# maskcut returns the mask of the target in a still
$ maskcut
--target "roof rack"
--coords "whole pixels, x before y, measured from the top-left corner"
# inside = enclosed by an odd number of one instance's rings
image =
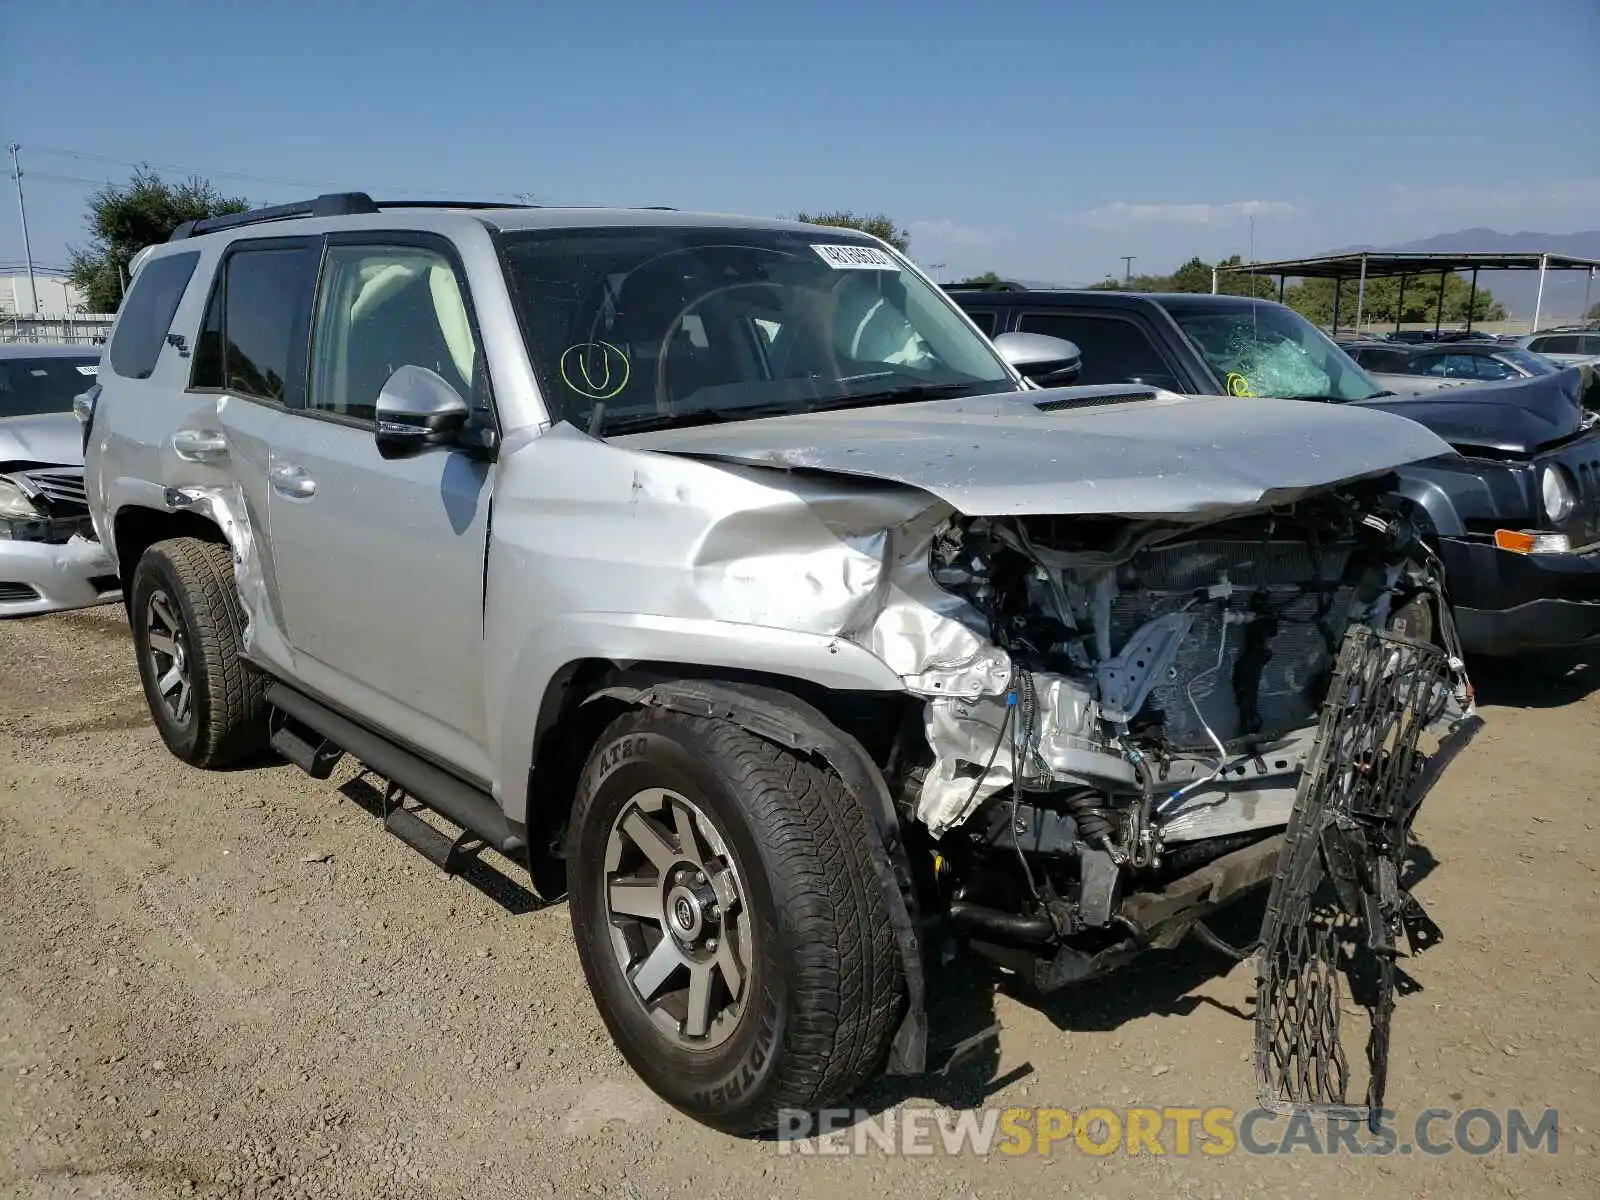
[[[1026,285],[1018,282],[1002,280],[992,282],[972,284],[966,283],[952,283],[941,285],[946,290],[952,290],[986,292],[1025,292],[1033,290]]]
[[[463,209],[524,208],[529,206],[500,201],[423,200],[375,201],[365,192],[325,193],[313,199],[194,220],[178,225],[168,240],[176,241],[223,230],[303,217],[327,217],[372,214],[388,209],[422,208]]]

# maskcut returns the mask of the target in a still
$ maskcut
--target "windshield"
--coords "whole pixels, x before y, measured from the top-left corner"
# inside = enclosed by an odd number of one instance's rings
[[[531,361],[554,421],[568,420],[596,436],[671,425],[809,411],[817,408],[1017,390],[1019,386],[995,351],[937,291],[876,244],[846,231],[628,227],[547,230],[506,234],[502,239],[507,275]]]
[[[1215,305],[1173,305],[1170,313],[1210,366],[1230,395],[1353,401],[1373,398],[1382,391],[1360,366],[1325,335],[1293,309],[1269,302]]]
[[[74,397],[94,385],[99,361],[98,355],[86,354],[82,356],[16,357],[0,358],[0,418],[70,412]]]

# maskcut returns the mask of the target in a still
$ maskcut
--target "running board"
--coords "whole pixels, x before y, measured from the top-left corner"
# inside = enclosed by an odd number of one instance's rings
[[[414,753],[283,684],[274,681],[267,689],[265,700],[276,711],[271,745],[290,761],[317,778],[327,778],[343,753],[350,754],[369,770],[387,781],[383,808],[385,829],[447,871],[454,872],[485,847],[492,847],[521,863],[527,851],[523,839],[512,832],[503,812],[490,795],[444,771]],[[421,819],[413,809],[422,806],[465,831],[454,839]]]
[[[343,749],[329,741],[280,710],[273,710],[270,722],[271,731],[269,741],[271,748],[315,779],[327,780],[344,754]]]

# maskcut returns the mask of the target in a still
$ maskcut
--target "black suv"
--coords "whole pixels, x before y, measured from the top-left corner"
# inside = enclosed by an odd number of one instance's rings
[[[1078,384],[1140,383],[1189,394],[1224,394],[1324,401],[1384,409],[1430,427],[1458,453],[1400,469],[1401,490],[1423,508],[1447,570],[1459,634],[1468,651],[1498,656],[1600,642],[1600,429],[1582,407],[1578,371],[1403,397],[1382,389],[1348,354],[1292,309],[1269,301],[1217,295],[1032,290],[1005,283],[991,289],[951,289],[951,295],[990,337],[1024,331],[1074,342],[1082,355]]]

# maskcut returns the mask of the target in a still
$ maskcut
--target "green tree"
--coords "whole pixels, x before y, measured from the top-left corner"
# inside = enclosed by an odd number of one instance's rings
[[[1452,273],[1444,278],[1444,301],[1442,312],[1439,305],[1441,281],[1438,275],[1408,277],[1402,299],[1398,277],[1368,279],[1363,292],[1358,279],[1341,280],[1339,292],[1340,327],[1354,326],[1359,304],[1363,325],[1400,323],[1431,324],[1437,319],[1447,324],[1462,324],[1468,319],[1468,300],[1472,300],[1470,318],[1475,322],[1505,320],[1506,308],[1481,286],[1474,297],[1468,280]],[[1286,292],[1286,302],[1317,324],[1329,325],[1333,316],[1334,281],[1325,279],[1304,279]]]
[[[87,220],[90,238],[88,247],[72,247],[69,253],[69,272],[73,285],[85,296],[90,312],[114,313],[122,298],[127,267],[134,255],[146,246],[166,241],[181,223],[221,214],[245,211],[249,206],[243,198],[225,197],[208,181],[195,177],[181,183],[169,183],[154,172],[138,169],[126,185],[107,185],[89,197]]]
[[[1241,272],[1218,271],[1218,290],[1220,294],[1239,296],[1252,296],[1256,298],[1277,300],[1277,281],[1272,277]],[[1244,265],[1240,255],[1235,254],[1217,264],[1218,267],[1238,267]],[[1209,283],[1205,290],[1209,291]]]
[[[978,288],[990,286],[1001,282],[1001,277],[991,269],[979,275],[975,275],[948,286],[955,288]]]
[[[1212,267],[1196,256],[1178,268],[1166,281],[1166,285],[1163,290],[1190,293],[1210,293],[1212,278]]]
[[[1096,290],[1127,290],[1139,292],[1211,293],[1213,266],[1196,255],[1169,274],[1140,274],[1122,282],[1110,276],[1089,287]],[[1223,273],[1218,278],[1219,292],[1230,295],[1252,295],[1263,298],[1275,298],[1275,284],[1268,277]],[[1235,255],[1216,264],[1220,267],[1240,265],[1242,259]]]
[[[1600,303],[1596,303],[1590,308],[1586,314],[1585,319],[1589,321],[1600,321]]]
[[[879,238],[903,252],[907,252],[910,242],[910,233],[899,226],[885,213],[859,214],[850,210],[841,210],[833,212],[811,214],[803,212],[795,213],[790,219],[809,224],[855,229]]]

